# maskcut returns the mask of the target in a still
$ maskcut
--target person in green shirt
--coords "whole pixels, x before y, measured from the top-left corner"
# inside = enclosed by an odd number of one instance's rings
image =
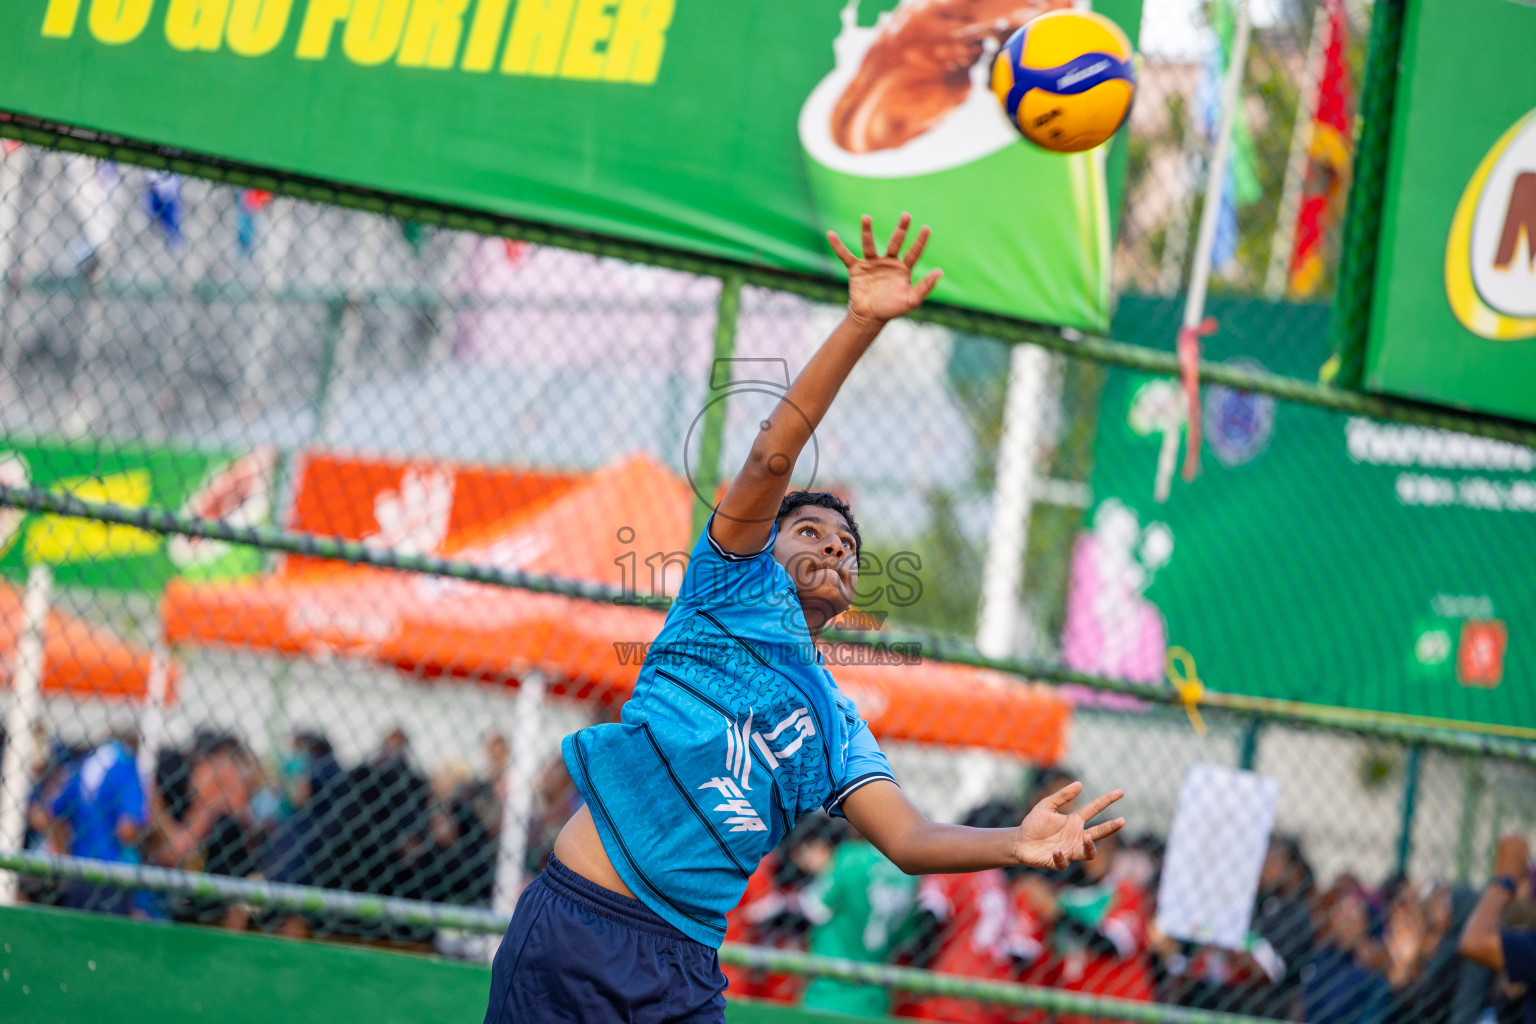
[[[808,948],[813,954],[883,964],[910,924],[917,879],[904,873],[850,827],[848,838],[838,846],[828,870],[810,887],[804,899],[806,914],[814,924]],[[804,1007],[870,1017],[886,1017],[890,1007],[888,991],[880,986],[855,984],[817,977],[806,987]]]

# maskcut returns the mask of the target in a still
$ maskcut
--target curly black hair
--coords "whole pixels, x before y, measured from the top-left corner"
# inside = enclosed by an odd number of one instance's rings
[[[815,506],[830,509],[840,514],[846,521],[853,538],[856,556],[862,550],[862,540],[858,525],[847,502],[829,492],[800,490],[787,493],[782,500],[775,522],[781,526],[784,519],[797,509],[806,506]]]

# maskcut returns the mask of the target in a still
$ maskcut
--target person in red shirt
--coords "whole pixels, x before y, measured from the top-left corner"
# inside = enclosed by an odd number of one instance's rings
[[[1010,946],[1017,970],[1013,980],[1026,985],[1049,987],[1055,982],[1058,966],[1052,954],[1051,943],[1053,931],[1060,914],[1054,880],[1045,872],[1030,868],[1009,870],[1015,917],[1014,933]],[[1050,1018],[1046,1011],[1019,1007],[1010,1009],[1005,1019],[1011,1024],[1044,1024]]]
[[[801,898],[806,886],[829,867],[843,823],[823,815],[805,818],[775,851],[762,860],[748,880],[746,891],[735,909],[727,915],[726,942],[805,951],[810,925]],[[804,976],[774,973],[742,967],[722,965],[731,998],[750,998],[789,1004],[798,1004],[805,986]]]
[[[1058,959],[1052,982],[1065,990],[1139,1001],[1151,1001],[1155,990],[1149,955],[1149,898],[1141,859],[1135,856],[1121,857],[1122,848],[1117,838],[1113,838],[1099,845],[1099,857],[1078,865],[1079,870],[1070,872],[1057,897],[1060,918],[1054,935]],[[1063,1015],[1060,1024],[1087,1024],[1088,1019]]]
[[[925,876],[919,884],[917,897],[918,913],[924,918],[918,930],[932,936],[926,966],[936,972],[997,981],[1018,981],[1017,963],[1031,952],[1026,939],[1033,933],[1031,925],[1021,925],[1009,879],[1002,869],[995,869],[965,874]],[[1009,1008],[949,997],[929,996],[908,1000],[897,1009],[899,1014],[920,1019],[973,1024],[1004,1024],[1014,1019]],[[1010,801],[991,801],[970,811],[962,823],[970,827],[998,827],[1019,819],[1022,809]]]

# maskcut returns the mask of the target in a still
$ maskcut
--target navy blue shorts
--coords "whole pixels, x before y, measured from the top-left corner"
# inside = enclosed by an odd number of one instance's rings
[[[720,970],[717,950],[688,938],[635,899],[617,894],[576,874],[551,856],[545,870],[522,892],[504,939],[494,959],[489,1004],[484,1024],[531,1024],[538,1022],[596,1022],[720,1024],[724,1021],[726,980]]]

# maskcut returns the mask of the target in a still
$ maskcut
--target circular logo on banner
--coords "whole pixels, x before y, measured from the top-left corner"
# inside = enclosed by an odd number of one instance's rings
[[[1228,467],[1241,466],[1265,451],[1273,433],[1276,403],[1272,396],[1216,385],[1204,387],[1203,427],[1206,440],[1222,464]],[[1228,364],[1263,373],[1266,369],[1253,359],[1234,359]]]
[[[1536,336],[1536,109],[1525,115],[1499,139],[1478,166],[1458,204],[1448,238],[1445,265],[1447,295],[1455,316],[1470,331],[1489,340],[1516,340]]]

